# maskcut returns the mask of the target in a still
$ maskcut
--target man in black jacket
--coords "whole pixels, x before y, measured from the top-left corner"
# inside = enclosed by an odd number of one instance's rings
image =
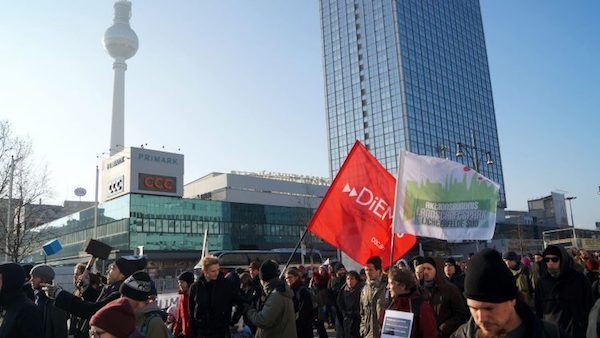
[[[43,337],[42,324],[42,313],[29,298],[26,297],[23,289],[23,285],[25,281],[25,274],[23,269],[20,265],[13,263],[0,264],[0,316],[1,320],[0,327],[0,338],[36,338]]]
[[[207,256],[202,259],[201,264],[203,273],[197,282],[193,283],[189,292],[189,305],[192,336],[196,338],[222,338],[229,337],[230,327],[239,320],[242,314],[243,302],[240,293],[239,288],[236,288],[230,280],[224,278],[220,271],[220,267],[218,258],[211,256]],[[235,314],[232,319],[232,307],[236,306]]]
[[[590,282],[584,275],[573,268],[571,257],[562,246],[549,245],[543,252],[544,259],[547,269],[539,279],[535,291],[535,306],[538,317],[556,323],[561,329],[570,334],[575,338],[585,337],[588,321],[588,315],[593,305],[592,292]]]
[[[88,337],[88,332],[89,328],[88,321],[97,311],[110,302],[117,299],[121,296],[119,289],[123,281],[134,273],[141,270],[145,269],[147,262],[146,257],[134,256],[124,256],[117,259],[110,267],[108,274],[108,284],[102,290],[96,302],[87,302],[72,294],[63,290],[58,286],[54,286],[46,284],[47,294],[49,298],[55,298],[55,305],[59,308],[82,319],[82,323],[76,337]]]
[[[465,289],[464,294],[467,299],[467,303],[472,316],[467,322],[461,326],[452,334],[451,338],[503,337],[526,338],[558,338],[567,337],[554,323],[543,321],[535,317],[533,313],[523,301],[518,298],[518,291],[512,273],[504,263],[498,251],[487,248],[473,256],[469,263],[464,285]]]
[[[67,314],[63,310],[56,308],[53,300],[48,298],[42,289],[42,284],[45,283],[52,284],[55,276],[55,271],[48,265],[40,264],[33,267],[30,272],[31,278],[31,286],[34,292],[34,303],[43,312],[43,322],[44,338],[63,338],[67,336]]]

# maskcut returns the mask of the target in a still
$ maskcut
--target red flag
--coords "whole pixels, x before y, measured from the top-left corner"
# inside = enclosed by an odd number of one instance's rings
[[[364,265],[370,256],[380,256],[383,262],[383,267],[390,266],[390,251],[392,239],[391,228],[395,195],[396,180],[359,141],[356,141],[345,161],[308,226],[309,230],[322,239],[345,253],[359,263]],[[410,234],[395,234],[393,259],[397,260],[412,248],[416,241],[416,237]]]

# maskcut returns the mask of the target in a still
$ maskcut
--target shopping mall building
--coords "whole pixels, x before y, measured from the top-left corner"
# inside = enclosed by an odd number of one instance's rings
[[[84,251],[86,240],[95,238],[113,247],[110,260],[125,255],[131,255],[142,247],[150,262],[149,272],[156,277],[175,274],[182,270],[192,268],[198,261],[203,244],[205,230],[208,230],[207,242],[210,251],[221,250],[293,248],[328,188],[327,180],[321,178],[271,173],[212,173],[187,184],[183,185],[183,155],[133,147],[126,149],[103,161],[101,173],[101,201],[96,208],[91,207],[50,222],[41,227],[47,234],[47,239],[59,239],[63,250],[46,258],[49,263],[55,265],[69,265],[87,261],[89,256]],[[308,236],[305,243],[308,250],[317,249],[325,252],[333,251],[331,247],[312,236]],[[43,261],[41,254],[33,261]]]

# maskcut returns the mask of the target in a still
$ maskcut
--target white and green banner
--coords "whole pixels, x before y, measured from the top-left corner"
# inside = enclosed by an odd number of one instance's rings
[[[397,180],[393,228],[395,233],[410,233],[418,236],[429,237],[447,240],[490,240],[493,236],[495,228],[499,185],[478,173],[468,166],[452,161],[434,157],[418,155],[402,150],[399,159],[399,168]]]

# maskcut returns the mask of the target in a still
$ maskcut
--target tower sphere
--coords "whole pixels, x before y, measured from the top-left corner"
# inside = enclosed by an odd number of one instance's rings
[[[116,59],[121,59],[125,60],[134,56],[138,49],[138,38],[135,32],[131,28],[129,24],[129,20],[131,16],[131,3],[128,1],[117,1],[114,6],[115,10],[115,16],[113,25],[107,29],[104,35],[104,47],[110,56]]]

